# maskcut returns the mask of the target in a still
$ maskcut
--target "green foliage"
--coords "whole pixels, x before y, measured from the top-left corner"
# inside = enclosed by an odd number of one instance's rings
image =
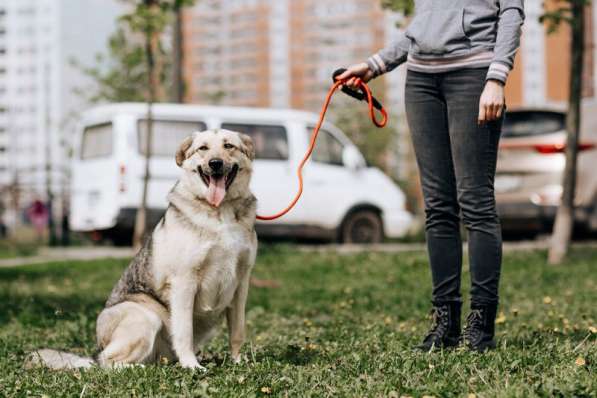
[[[94,82],[94,86],[89,89],[80,89],[76,91],[91,103],[112,102],[140,102],[145,100],[147,77],[144,48],[136,42],[131,42],[124,27],[120,26],[114,34],[108,40],[108,55],[97,55],[95,66],[85,67],[74,61],[75,66],[79,68]]]
[[[362,104],[355,104],[352,102],[345,101],[346,106],[337,107],[334,113],[335,118],[334,122],[351,140],[359,149],[363,154],[368,163],[380,168],[385,171],[389,171],[386,162],[386,156],[395,150],[393,146],[397,132],[392,127],[386,127],[382,129],[376,127],[371,121],[367,107]]]
[[[382,7],[398,12],[402,12],[406,16],[411,16],[414,12],[414,0],[381,0]]]
[[[553,33],[557,31],[560,26],[564,23],[571,25],[574,23],[572,12],[572,4],[580,4],[586,6],[591,5],[591,0],[555,0],[553,6],[540,16],[539,21],[546,24],[548,33]]]
[[[280,288],[251,288],[247,312],[247,342],[242,350],[247,362],[232,366],[227,353],[227,337],[224,329],[204,350],[203,363],[209,371],[204,375],[170,364],[109,370],[67,371],[59,372],[40,369],[22,369],[27,352],[43,346],[89,355],[95,353],[95,319],[127,260],[76,261],[0,269],[0,391],[2,396],[169,397],[181,396],[216,397],[288,396],[293,397],[384,397],[413,396],[460,397],[475,393],[477,397],[591,397],[597,391],[596,366],[597,353],[596,310],[595,248],[574,251],[563,267],[545,266],[545,252],[506,253],[502,270],[502,294],[497,328],[498,350],[482,355],[456,350],[428,354],[412,350],[430,323],[426,316],[429,307],[430,276],[425,252],[391,254],[370,252],[339,255],[333,252],[305,252],[286,247],[262,247],[254,271],[255,278],[279,281]],[[463,274],[464,287],[468,285],[469,277],[466,267]]]
[[[96,63],[92,66],[81,65],[75,59],[71,62],[82,71],[95,83],[91,88],[81,88],[76,91],[91,103],[110,102],[141,102],[146,100],[148,84],[147,79],[148,75],[144,39],[138,34],[149,35],[156,33],[160,36],[166,28],[173,20],[173,13],[180,8],[193,5],[197,0],[164,0],[154,2],[158,7],[152,7],[153,1],[122,0],[132,5],[131,12],[120,17],[117,30],[109,37],[107,54],[96,55]],[[164,87],[170,86],[172,76],[170,72],[173,65],[171,53],[168,46],[163,45],[160,37],[157,56],[160,60],[159,81],[160,85]],[[166,95],[162,93],[162,97],[157,97],[158,102],[166,100]]]

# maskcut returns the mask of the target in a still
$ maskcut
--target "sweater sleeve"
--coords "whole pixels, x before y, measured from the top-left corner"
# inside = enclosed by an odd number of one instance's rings
[[[494,56],[489,68],[486,79],[497,80],[505,84],[509,73],[512,69],[516,53],[520,45],[521,28],[524,21],[524,9],[523,0],[500,0],[500,11],[498,23],[496,43],[494,50]]]
[[[406,61],[411,44],[410,39],[406,37],[402,31],[396,41],[372,56],[368,58],[367,63],[370,69],[374,72],[374,76],[378,76],[394,69],[398,66]]]

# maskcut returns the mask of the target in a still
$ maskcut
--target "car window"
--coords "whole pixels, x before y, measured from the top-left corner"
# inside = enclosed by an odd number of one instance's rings
[[[206,130],[206,124],[198,121],[179,121],[153,120],[153,126],[151,156],[174,156],[181,142],[188,136],[194,132]],[[146,155],[147,120],[139,120],[138,123],[138,150],[142,155]]]
[[[223,123],[221,127],[227,130],[235,131],[249,135],[252,139],[255,147],[256,159],[279,160],[288,160],[288,141],[286,129],[282,126],[270,125],[263,125],[244,123]]]
[[[316,145],[313,152],[312,157],[313,161],[334,165],[343,166],[343,152],[344,146],[337,138],[327,131],[321,129],[318,136]],[[308,135],[308,139],[310,139],[312,133],[313,127],[309,127],[307,130]]]
[[[512,112],[506,114],[502,131],[502,137],[520,137],[535,136],[554,133],[565,129],[565,117],[564,113],[543,111],[518,111]]]
[[[94,158],[107,157],[112,154],[113,146],[113,132],[112,123],[106,123],[101,125],[89,126],[84,129],[82,140],[81,155],[81,159],[90,159]]]

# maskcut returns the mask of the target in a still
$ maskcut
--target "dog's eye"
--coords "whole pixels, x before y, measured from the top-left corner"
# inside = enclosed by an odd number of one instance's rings
[[[199,147],[199,150],[204,151],[205,151],[209,149],[206,145],[202,145],[203,146]]]
[[[235,146],[229,143],[225,143],[224,146],[225,149],[231,149],[235,148]]]

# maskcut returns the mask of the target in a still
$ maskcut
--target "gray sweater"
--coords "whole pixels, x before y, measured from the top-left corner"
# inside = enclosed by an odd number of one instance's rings
[[[494,79],[505,83],[509,72],[512,69],[515,55],[520,43],[521,28],[524,20],[524,9],[523,0],[415,0],[415,14],[407,28],[396,41],[368,59],[367,63],[376,76],[392,70],[408,60],[408,69],[424,72],[440,72],[469,67],[490,67],[486,79]]]

